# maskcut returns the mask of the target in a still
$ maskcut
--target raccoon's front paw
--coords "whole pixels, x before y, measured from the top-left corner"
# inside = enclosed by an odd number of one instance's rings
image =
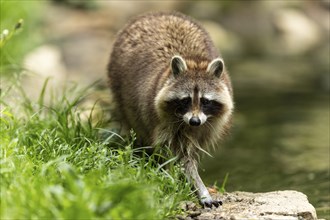
[[[205,198],[201,198],[200,201],[201,205],[205,208],[205,207],[212,208],[213,206],[217,208],[218,207],[222,205],[223,204],[221,200],[215,200],[210,197],[209,198],[207,197],[203,197]]]

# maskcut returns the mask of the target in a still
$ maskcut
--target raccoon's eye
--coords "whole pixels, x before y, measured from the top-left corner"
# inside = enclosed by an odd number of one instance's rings
[[[208,99],[204,98],[201,98],[200,101],[202,105],[210,105],[212,101]]]
[[[180,105],[181,105],[185,106],[190,104],[191,100],[191,98],[189,97],[184,98],[179,100]]]
[[[219,102],[214,100],[210,100],[205,98],[201,98],[200,100],[203,111],[206,115],[216,115],[220,114],[223,110],[223,104]]]
[[[188,112],[189,109],[191,105],[191,98],[189,97],[185,97],[187,98],[179,99],[175,99],[167,101],[166,102],[166,107],[169,112],[172,111],[174,111],[176,115],[183,115]]]
[[[181,99],[177,99],[166,101],[166,109],[168,112],[172,112],[172,110],[175,114],[175,115],[180,117],[185,114],[189,110],[191,103],[191,98],[189,97],[188,97]]]

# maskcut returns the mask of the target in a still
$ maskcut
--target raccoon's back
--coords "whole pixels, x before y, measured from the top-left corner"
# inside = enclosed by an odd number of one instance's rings
[[[180,13],[174,12],[176,13],[150,13],[140,16],[133,20],[120,32],[114,45],[113,56],[116,59],[120,59],[121,64],[133,67],[135,73],[138,69],[142,69],[154,63],[156,69],[167,66],[172,56],[179,55],[186,58],[207,59],[211,59],[217,57],[217,52],[209,37],[208,33],[197,23],[190,18]],[[149,74],[155,74],[154,72]]]

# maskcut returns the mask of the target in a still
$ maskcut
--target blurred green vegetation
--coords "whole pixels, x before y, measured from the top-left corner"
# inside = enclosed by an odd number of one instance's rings
[[[86,0],[82,1],[76,0],[53,0],[54,2],[66,5],[70,7],[76,8],[79,9],[94,9],[98,7],[97,4],[97,0]]]
[[[0,49],[0,75],[9,74],[16,72],[21,68],[21,64],[23,60],[24,55],[30,50],[37,46],[43,41],[41,29],[39,28],[42,23],[42,15],[45,5],[45,1],[31,1],[27,0],[23,1],[7,0],[2,0],[0,3],[0,30],[2,34],[7,29],[9,33],[13,33],[17,24],[21,19],[24,21],[24,25],[18,30],[14,33],[10,40],[5,43]]]

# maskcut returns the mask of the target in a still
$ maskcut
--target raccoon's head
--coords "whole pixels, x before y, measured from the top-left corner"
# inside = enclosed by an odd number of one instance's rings
[[[164,86],[157,95],[155,101],[156,109],[159,116],[163,119],[167,119],[169,123],[179,123],[184,122],[190,126],[200,126],[207,122],[211,122],[215,119],[219,119],[225,124],[229,119],[233,109],[233,104],[231,90],[231,85],[228,77],[225,71],[223,59],[217,58],[211,61],[199,61],[197,62],[191,59],[186,60],[179,56],[173,56],[170,62],[170,75]]]

